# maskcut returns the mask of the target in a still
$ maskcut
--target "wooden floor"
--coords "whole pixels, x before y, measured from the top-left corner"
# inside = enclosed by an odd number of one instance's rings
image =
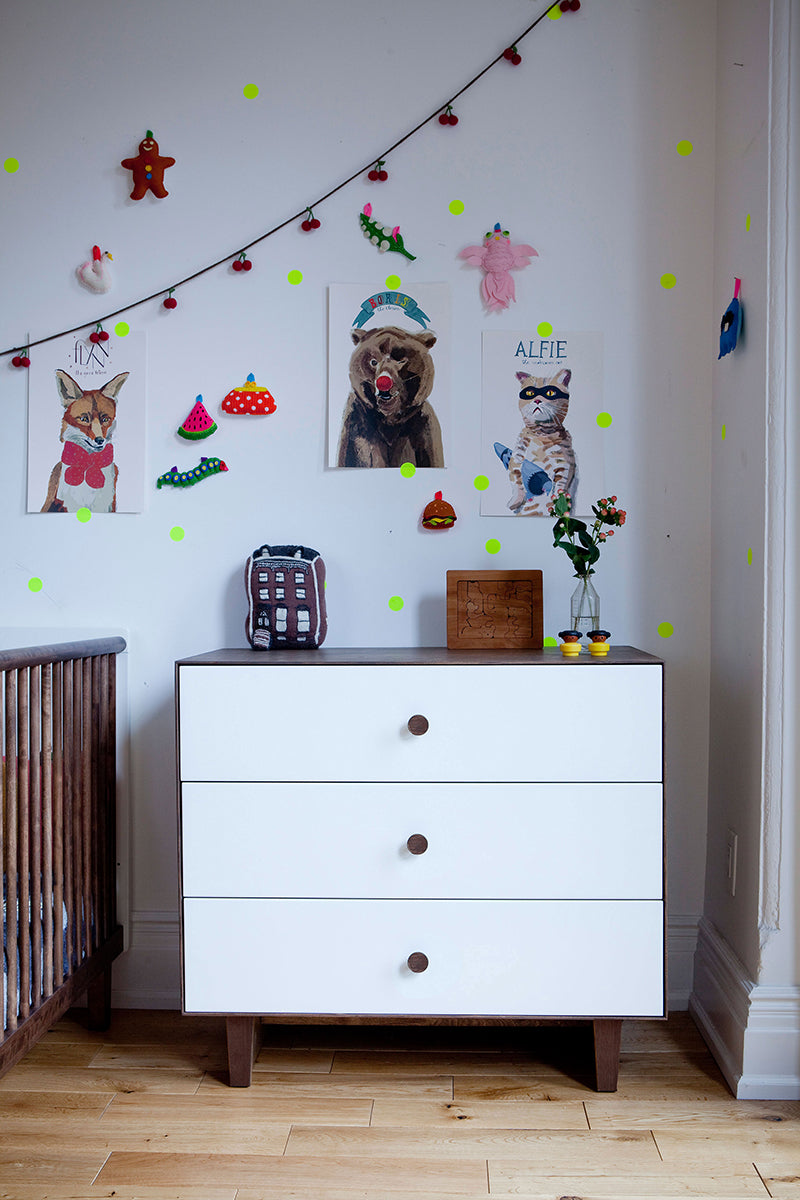
[[[687,1014],[677,1014],[667,1023],[629,1022],[624,1027],[619,1091],[600,1096],[590,1088],[591,1048],[588,1028],[518,1030],[266,1027],[250,1090],[227,1088],[223,1020],[120,1010],[107,1034],[89,1033],[80,1012],[69,1013],[0,1083],[0,1199],[59,1200],[106,1197],[122,1200],[472,1200],[490,1195],[533,1200],[687,1197],[800,1197],[800,1103],[734,1100]]]

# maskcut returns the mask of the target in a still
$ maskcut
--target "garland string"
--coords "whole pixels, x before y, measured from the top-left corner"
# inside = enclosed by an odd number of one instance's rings
[[[237,250],[199,269],[172,286],[172,291],[223,265],[239,254],[252,248],[298,220],[303,216],[309,207],[315,208],[359,178],[377,160],[372,155],[366,167],[361,167],[348,177],[334,186],[311,205],[304,208]],[[85,321],[69,329],[0,351],[1,358],[78,332],[93,323],[107,321],[160,297],[166,289],[160,287],[158,291],[93,320]],[[446,101],[381,153],[379,157],[384,159],[437,117],[443,110],[471,88],[493,67],[499,62],[504,61],[504,55],[502,51]],[[559,6],[560,0],[554,0],[523,32],[513,39],[513,44],[517,44],[535,29],[551,10]]]

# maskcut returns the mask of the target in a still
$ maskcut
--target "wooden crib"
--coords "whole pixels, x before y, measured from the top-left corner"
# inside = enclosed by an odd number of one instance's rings
[[[3,876],[3,1027],[0,1039],[0,1076],[77,1000],[86,993],[90,1028],[105,1028],[110,1020],[111,964],[122,949],[122,929],[116,918],[116,691],[116,655],[125,649],[125,639],[114,637],[0,652],[0,741],[2,745],[0,848]]]

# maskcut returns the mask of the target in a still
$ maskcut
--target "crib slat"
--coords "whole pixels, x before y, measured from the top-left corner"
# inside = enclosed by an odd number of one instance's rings
[[[29,824],[30,818],[29,701],[29,668],[19,671],[18,694],[17,698],[18,708],[18,897],[19,901],[18,932],[19,956],[19,1018],[26,1018],[30,1011],[31,964],[29,927],[30,921],[30,889],[31,885]]]
[[[106,775],[106,787],[105,785],[109,874],[107,881],[107,911],[108,917],[107,936],[111,936],[117,924],[116,868],[117,858],[116,827],[116,780],[117,776],[116,755],[116,656],[112,653],[108,654],[108,693]]]
[[[110,799],[107,781],[108,697],[108,655],[96,657],[97,678],[98,718],[97,722],[98,740],[95,762],[96,782],[96,805],[94,819],[96,834],[96,852],[95,856],[96,878],[95,898],[96,902],[96,932],[98,945],[108,936],[107,889],[107,877],[109,865],[107,838],[107,815]]]
[[[73,704],[73,685],[74,663],[70,661],[64,664],[63,676],[63,795],[64,861],[63,865],[64,885],[64,902],[67,912],[67,926],[65,946],[66,960],[63,965],[65,976],[69,974],[74,955],[76,916],[73,880],[74,853],[73,836],[73,796],[75,789],[76,768],[74,764],[76,728]]]
[[[43,900],[42,885],[41,798],[41,666],[30,667],[30,743],[29,758],[30,762],[29,813],[30,835],[29,884],[30,904],[29,917],[31,962],[30,989],[30,1002],[33,1009],[40,1005],[42,986],[42,949],[43,943],[42,920]]]
[[[53,928],[54,910],[52,901],[54,894],[53,865],[54,848],[53,843],[53,746],[52,719],[52,665],[44,665],[41,674],[41,736],[42,742],[41,799],[42,856],[43,928],[42,979],[42,996],[47,999],[53,993]]]
[[[18,671],[9,671],[6,676],[5,686],[6,708],[6,834],[4,868],[6,883],[6,926],[8,970],[7,975],[7,1004],[6,1027],[10,1032],[17,1028],[17,1004],[16,999],[19,980],[17,946],[18,937],[17,822],[17,763],[18,759],[17,700]]]
[[[53,905],[56,934],[54,938],[54,987],[59,987],[64,977],[62,915],[64,910],[64,839],[63,806],[64,773],[63,726],[63,685],[64,663],[54,663],[52,681],[53,729]]]
[[[93,947],[92,929],[93,919],[91,896],[92,864],[92,821],[94,778],[92,763],[95,728],[93,717],[93,684],[92,658],[85,658],[82,663],[82,717],[83,731],[82,754],[82,780],[83,784],[81,809],[83,854],[82,871],[82,906],[83,952],[88,955]]]

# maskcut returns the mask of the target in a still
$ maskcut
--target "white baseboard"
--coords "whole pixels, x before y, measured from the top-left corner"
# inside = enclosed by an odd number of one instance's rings
[[[800,988],[759,985],[750,980],[744,966],[713,924],[702,918],[699,928],[694,987],[689,1008],[727,1081],[737,1099],[800,1099]]]
[[[181,1009],[179,921],[175,912],[133,911],[131,915],[127,951],[115,962],[113,972],[112,1005],[117,1008],[146,1009]],[[669,1006],[672,1011],[687,1009],[692,988],[693,965],[697,938],[698,919],[694,916],[677,916],[670,918],[668,932],[668,953]]]

